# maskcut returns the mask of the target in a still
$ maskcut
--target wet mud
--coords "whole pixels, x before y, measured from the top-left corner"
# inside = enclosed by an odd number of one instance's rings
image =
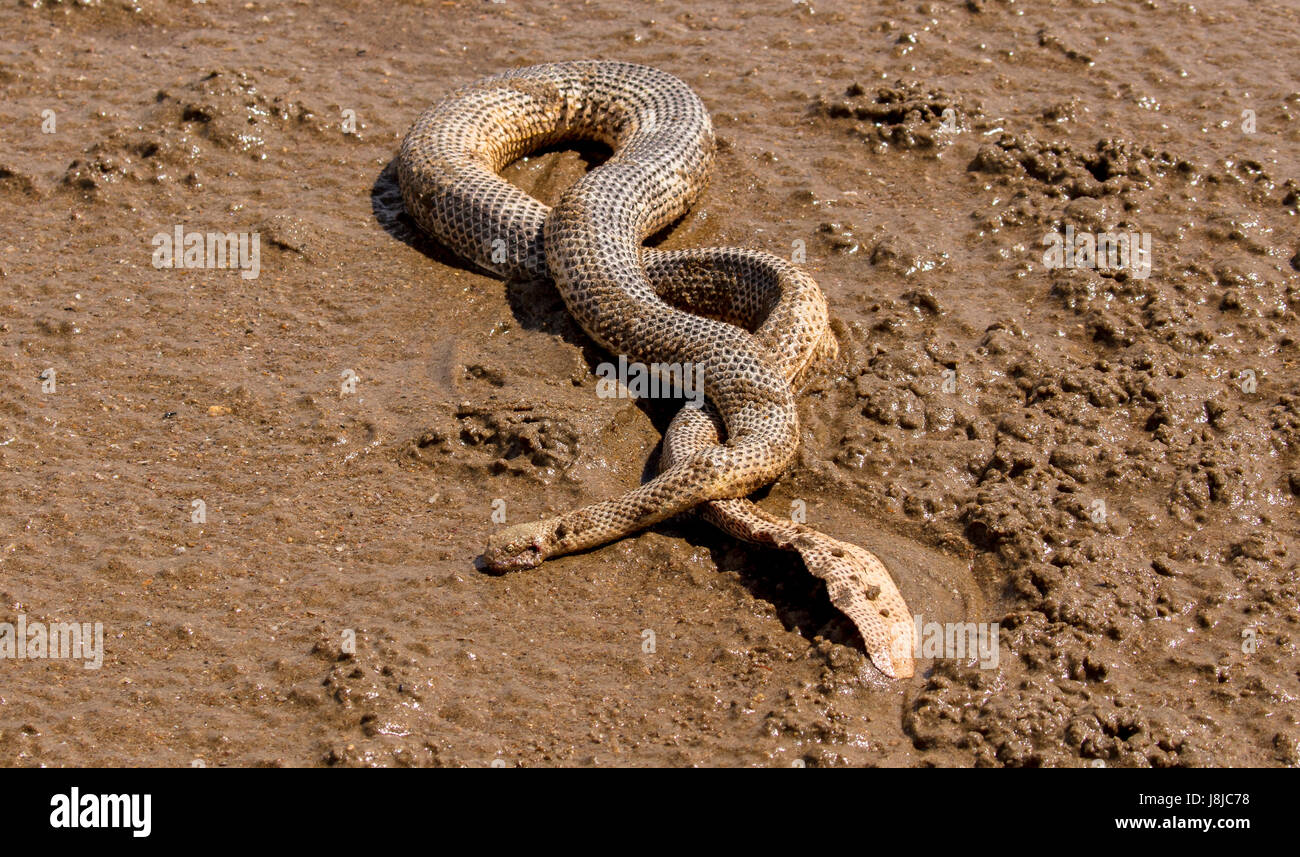
[[[0,623],[102,623],[102,665],[73,658],[0,657],[0,765],[883,766],[1293,766],[1300,763],[1298,613],[1300,170],[1299,12],[1284,3],[1069,2],[652,4],[648,3],[13,3],[0,12],[0,197],[7,223],[0,254]],[[520,574],[483,575],[472,562],[493,529],[622,492],[652,472],[671,403],[597,397],[595,366],[606,357],[569,318],[552,286],[486,277],[421,237],[401,210],[391,164],[408,125],[441,92],[508,66],[586,57],[646,62],[686,79],[713,113],[720,151],[709,189],[691,214],[659,239],[662,247],[747,246],[801,259],[828,295],[841,354],[800,399],[805,440],[797,463],[758,502],[881,555],[922,622],[996,629],[996,663],[946,650],[920,658],[915,678],[891,682],[872,667],[854,630],[794,557],[741,544],[688,519]],[[257,233],[260,270],[157,268],[154,238],[176,231]],[[509,179],[549,203],[606,152],[558,149],[513,164]],[[1096,264],[1095,237],[1123,236],[1127,265]]]

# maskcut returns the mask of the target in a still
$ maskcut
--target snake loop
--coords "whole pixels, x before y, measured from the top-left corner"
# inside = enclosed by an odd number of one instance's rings
[[[811,573],[825,579],[832,602],[856,623],[873,663],[890,676],[912,675],[913,626],[906,605],[883,564],[870,552],[769,514],[742,498],[781,475],[796,454],[800,431],[793,389],[814,361],[834,351],[823,293],[806,273],[769,253],[727,248],[663,251],[642,247],[642,241],[686,213],[705,186],[714,155],[712,123],[698,96],[682,81],[662,71],[629,63],[582,61],[515,69],[459,88],[425,111],[407,134],[399,155],[398,176],[406,208],[420,226],[461,256],[501,276],[553,279],[570,313],[596,343],[631,360],[699,366],[708,403],[704,409],[683,408],[667,431],[661,473],[626,494],[547,519],[504,528],[491,539],[483,561],[497,572],[532,567],[550,557],[607,543],[699,506],[706,520],[740,538],[800,553]],[[614,150],[610,159],[585,175],[551,209],[498,176],[501,169],[520,156],[548,145],[573,140],[602,141]]]

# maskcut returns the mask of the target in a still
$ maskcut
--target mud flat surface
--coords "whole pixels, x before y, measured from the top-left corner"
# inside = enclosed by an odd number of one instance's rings
[[[103,623],[104,660],[0,659],[0,763],[8,765],[722,765],[1293,766],[1299,762],[1300,374],[1296,343],[1300,274],[1300,15],[1293,4],[1140,2],[796,3],[350,3],[5,3],[0,20],[0,623]],[[713,113],[721,148],[710,190],[662,246],[748,246],[805,258],[832,303],[842,358],[802,399],[806,440],[798,465],[760,500],[778,514],[802,500],[809,524],[880,553],[924,622],[999,623],[998,664],[924,657],[913,680],[889,681],[871,667],[853,630],[795,559],[742,545],[687,520],[525,573],[487,577],[472,566],[500,510],[510,522],[552,513],[631,487],[646,473],[672,409],[595,395],[598,351],[574,325],[549,284],[504,283],[467,269],[417,237],[400,210],[390,164],[408,124],[442,91],[505,67],[583,56],[651,63],[689,81]],[[155,268],[152,238],[176,230],[257,232],[261,272]],[[1043,238],[1066,233],[1149,235],[1151,271],[1048,266]],[[510,178],[550,202],[600,153],[559,151],[516,164]]]

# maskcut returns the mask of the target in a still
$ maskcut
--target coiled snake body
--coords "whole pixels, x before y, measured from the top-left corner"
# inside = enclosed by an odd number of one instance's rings
[[[835,353],[824,297],[814,281],[795,266],[764,252],[736,249],[662,251],[641,247],[644,239],[682,216],[703,190],[713,158],[713,128],[702,102],[684,82],[656,69],[627,63],[583,61],[519,68],[472,83],[447,95],[420,116],[403,141],[397,167],[405,207],[420,226],[457,254],[505,278],[552,278],[572,315],[597,344],[632,361],[699,365],[708,406],[681,410],[667,430],[660,474],[627,494],[545,520],[510,526],[492,537],[482,561],[497,572],[532,567],[549,557],[598,546],[699,506],[705,519],[739,538],[799,552],[810,571],[826,581],[831,601],[857,624],[873,662],[889,676],[911,676],[914,629],[906,605],[881,561],[867,551],[767,513],[743,497],[780,476],[797,452],[799,424],[792,388],[819,359]],[[537,148],[574,139],[609,144],[614,155],[580,179],[552,210],[498,176],[505,165]]]

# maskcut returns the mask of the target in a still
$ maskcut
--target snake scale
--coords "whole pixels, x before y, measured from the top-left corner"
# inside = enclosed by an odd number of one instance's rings
[[[576,61],[514,69],[456,89],[422,113],[404,138],[398,160],[398,178],[406,210],[422,229],[464,259],[505,278],[553,279],[570,313],[592,339],[608,351],[641,362],[701,366],[706,407],[681,409],[667,430],[659,475],[623,495],[553,517],[507,527],[492,536],[481,560],[494,572],[534,567],[547,558],[601,545],[696,508],[713,525],[741,539],[799,553],[810,572],[825,580],[831,601],[855,622],[874,665],[891,677],[911,676],[914,630],[909,610],[883,563],[868,551],[768,513],[744,498],[786,471],[798,449],[799,423],[794,394],[813,365],[837,352],[823,295],[811,276],[777,256],[757,251],[727,248],[662,251],[641,246],[646,238],[683,216],[704,189],[715,152],[711,120],[701,100],[682,80],[654,68],[620,62]],[[509,162],[545,146],[579,139],[605,143],[614,153],[565,192],[552,210],[498,175]]]

